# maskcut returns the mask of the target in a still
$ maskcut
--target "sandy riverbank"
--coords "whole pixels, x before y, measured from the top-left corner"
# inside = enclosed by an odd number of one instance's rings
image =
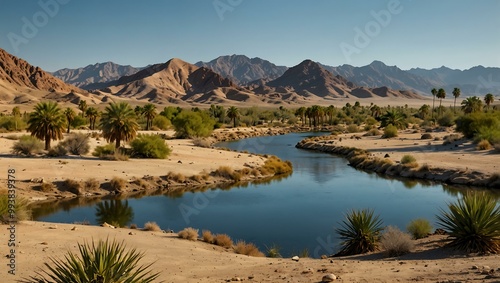
[[[68,250],[77,252],[77,243],[108,238],[126,242],[127,247],[134,248],[145,253],[143,263],[155,262],[152,269],[161,273],[160,280],[167,282],[226,282],[237,278],[250,282],[320,282],[324,275],[332,273],[341,278],[340,282],[500,282],[500,255],[484,256],[467,256],[442,247],[444,236],[433,236],[418,241],[414,252],[398,258],[384,258],[380,252],[365,255],[342,258],[314,259],[300,259],[297,263],[288,258],[280,259],[250,257],[236,254],[229,250],[199,241],[195,242],[180,239],[174,234],[126,229],[113,229],[104,227],[36,222],[24,222],[17,225],[16,240],[19,244],[16,251],[17,276],[7,275],[6,264],[1,264],[5,282],[13,282],[18,279],[31,276],[51,257],[62,258]],[[0,236],[4,243],[8,232],[2,228]],[[0,247],[7,255],[7,246]],[[493,273],[483,272],[483,266]]]

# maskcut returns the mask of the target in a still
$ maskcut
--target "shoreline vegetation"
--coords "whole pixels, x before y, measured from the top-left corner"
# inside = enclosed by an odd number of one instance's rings
[[[329,136],[314,137],[305,139],[297,143],[296,147],[302,149],[313,150],[338,155],[347,159],[350,166],[362,170],[392,177],[397,177],[410,178],[433,181],[450,184],[500,189],[500,173],[488,173],[475,170],[448,168],[432,166],[426,163],[419,165],[411,155],[405,155],[410,159],[414,159],[409,162],[402,161],[394,161],[388,154],[383,157],[379,157],[372,153],[368,150],[351,146],[339,145],[342,139],[335,135],[327,135]],[[411,150],[405,153],[412,154]]]

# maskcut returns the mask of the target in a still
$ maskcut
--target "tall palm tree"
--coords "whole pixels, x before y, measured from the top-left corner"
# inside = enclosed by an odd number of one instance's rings
[[[88,107],[87,102],[84,100],[80,100],[79,104],[78,105],[78,109],[81,110],[81,115],[83,118]]]
[[[233,120],[233,126],[235,129],[236,125],[237,119],[238,118],[240,114],[238,108],[231,106],[227,111],[227,117],[228,117]]]
[[[372,105],[370,109],[371,113],[371,114],[374,118],[378,118],[380,116],[381,112],[381,108],[377,105]]]
[[[86,111],[85,113],[88,118],[89,118],[90,128],[92,130],[96,129],[95,128],[95,123],[99,115],[99,111],[95,108],[93,107],[89,107]]]
[[[431,91],[431,93],[433,96],[432,114],[431,116],[433,120],[434,118],[435,102],[435,99],[437,95],[438,91],[437,92],[436,88],[433,88]]]
[[[67,122],[67,133],[70,133],[70,128],[71,124],[74,119],[76,114],[75,113],[73,109],[69,107],[67,107],[64,112],[63,114],[65,115]]]
[[[474,97],[468,97],[464,100],[462,101],[461,106],[462,104],[462,109],[464,112],[464,113],[468,114],[481,111],[482,107],[482,101],[476,96],[472,96]]]
[[[442,88],[441,87],[438,91],[437,95],[436,96],[439,100],[440,98],[439,113],[440,117],[442,113],[442,107],[441,109],[442,103],[442,98],[443,100],[446,96],[446,93],[444,89]]]
[[[488,110],[489,110],[491,102],[492,104],[494,100],[494,96],[490,93],[489,93],[485,95],[484,100],[484,101],[486,105]]]
[[[119,103],[112,103],[107,106],[103,114],[100,122],[100,126],[103,132],[103,136],[107,141],[111,142],[115,142],[116,148],[119,148],[121,145],[121,141],[128,141],[133,139],[137,135],[137,131],[139,126],[136,120],[136,116],[133,110],[129,104],[125,102],[121,102]]]
[[[456,111],[456,106],[455,108],[456,103],[456,99],[461,95],[461,91],[460,88],[454,88],[453,93],[452,91],[454,98],[454,105],[453,110],[454,108],[454,114]]]
[[[305,123],[305,117],[306,107],[302,107],[298,108],[295,112],[295,115],[301,118],[302,122],[302,125],[306,124]]]
[[[63,133],[65,129],[65,122],[64,115],[61,110],[58,106],[56,102],[52,102],[41,102],[36,105],[33,112],[30,115],[28,122],[28,131],[30,131],[32,136],[34,136],[45,141],[45,150],[50,149],[51,139],[58,140],[63,138]]]
[[[327,115],[329,119],[329,124],[332,125],[333,123],[333,119],[335,112],[335,107],[332,105],[328,106],[325,110],[325,115]]]
[[[322,108],[318,105],[314,105],[310,107],[312,108],[311,109],[310,114],[313,119],[313,126],[316,127],[318,126],[320,117],[322,114]]]
[[[145,105],[142,110],[142,113],[146,119],[146,130],[149,130],[152,125],[152,122],[156,115],[156,106],[150,103],[149,103]]]

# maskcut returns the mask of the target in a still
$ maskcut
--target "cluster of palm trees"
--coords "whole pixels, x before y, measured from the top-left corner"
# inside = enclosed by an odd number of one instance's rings
[[[482,102],[477,96],[472,96],[474,97],[469,97],[462,101],[461,106],[462,104],[462,110],[467,114],[469,113],[481,111],[483,107]],[[442,101],[446,96],[446,91],[442,88],[438,89],[434,88],[430,91],[433,96],[432,119],[434,119],[435,98],[437,97],[440,101],[438,111],[439,117],[442,113]],[[484,102],[488,110],[490,109],[490,105],[494,102],[494,98],[493,94],[489,93],[484,96]],[[456,102],[457,98],[461,96],[461,92],[460,88],[454,88],[452,93],[454,97],[453,111],[456,113]]]
[[[117,148],[121,147],[121,142],[132,140],[137,134],[139,126],[136,120],[136,115],[131,107],[128,103],[122,102],[120,103],[112,103],[107,106],[102,114],[92,107],[87,107],[86,103],[80,103],[78,108],[89,118],[91,129],[94,129],[97,117],[102,115],[99,125],[103,132],[104,138],[110,142],[115,142]],[[28,123],[28,130],[34,136],[45,141],[45,149],[48,150],[51,146],[51,140],[59,140],[63,138],[63,133],[66,129],[69,134],[71,122],[75,119],[76,114],[72,108],[67,108],[63,111],[56,102],[49,101],[38,103],[31,114]],[[151,115],[146,116],[150,124]]]
[[[310,107],[300,107],[295,111],[295,115],[301,119],[303,125],[305,125],[307,118],[309,122],[309,126],[313,126],[316,127],[324,123],[328,119],[331,124],[335,114],[335,107],[332,105],[324,107],[318,105],[314,105]]]

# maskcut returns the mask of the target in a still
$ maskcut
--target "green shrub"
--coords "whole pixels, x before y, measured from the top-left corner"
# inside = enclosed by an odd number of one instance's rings
[[[77,129],[88,124],[88,123],[87,119],[79,115],[75,115],[73,120],[71,122],[71,127],[75,129]]]
[[[440,126],[446,127],[450,127],[454,125],[455,125],[455,119],[456,119],[452,112],[447,112],[438,119],[437,122]]]
[[[385,228],[380,240],[381,246],[389,256],[399,256],[410,252],[414,248],[414,244],[409,234],[403,232],[397,228],[392,226],[389,226]]]
[[[500,122],[497,128],[495,128],[484,126],[480,126],[474,138],[477,141],[485,140],[489,142],[491,144],[500,143]]]
[[[374,216],[373,210],[364,209],[362,210],[353,210],[348,213],[345,220],[341,223],[341,227],[336,229],[336,231],[339,235],[342,241],[341,246],[341,250],[335,255],[340,256],[344,256],[364,253],[374,251],[377,247],[380,236],[380,231],[382,231],[382,220],[380,220],[379,216]]]
[[[195,228],[188,227],[179,232],[178,235],[179,238],[186,239],[192,241],[196,241],[198,238],[198,229],[193,229]]]
[[[469,252],[492,253],[496,253],[500,252],[500,207],[498,207],[496,199],[492,196],[483,192],[474,192],[467,194],[456,202],[448,205],[448,211],[441,210],[440,215],[437,215],[438,223],[449,235],[451,239],[449,245],[457,249]]]
[[[280,258],[282,257],[279,250],[281,249],[276,245],[274,245],[269,248],[267,248],[267,256],[271,258]]]
[[[120,150],[116,150],[115,147],[115,143],[111,143],[103,146],[97,146],[92,154],[94,156],[107,160],[116,160],[125,161],[129,159],[128,155],[124,153]]]
[[[29,204],[28,200],[19,196],[15,196],[15,205],[14,209],[15,213],[15,220],[20,221],[27,220],[31,218],[31,212],[29,208]],[[2,191],[0,194],[0,223],[2,222],[7,223],[11,218],[9,203],[11,199],[7,193],[7,191]]]
[[[458,132],[463,133],[465,137],[470,138],[487,139],[494,143],[494,141],[490,140],[490,137],[500,137],[500,133],[498,133],[500,130],[500,111],[484,113],[474,113],[469,115],[465,115],[460,117],[456,120],[457,130]],[[481,130],[483,136],[477,137],[476,136]]]
[[[51,157],[55,157],[66,156],[68,152],[68,151],[64,145],[60,143],[55,146],[50,148],[47,154],[47,156]]]
[[[364,136],[376,136],[381,135],[381,133],[378,129],[374,128],[370,129],[366,134],[365,132]]]
[[[151,134],[152,135],[146,134],[139,134],[135,139],[130,142],[130,145],[132,149],[132,156],[138,158],[151,158],[164,159],[170,154],[171,150],[166,143],[159,135]]]
[[[401,164],[408,164],[416,162],[416,158],[411,155],[404,155],[401,159]]]
[[[146,283],[155,281],[159,275],[158,273],[152,273],[149,269],[152,264],[144,265],[139,265],[140,260],[144,257],[144,254],[138,252],[134,249],[126,250],[124,242],[119,242],[113,241],[111,242],[107,239],[90,244],[86,243],[82,244],[78,244],[79,254],[68,253],[63,260],[50,258],[49,262],[44,263],[46,270],[37,273],[37,277],[31,277],[28,282],[80,282],[137,282]]]
[[[391,124],[391,125],[386,126],[384,129],[384,135],[381,137],[386,138],[390,138],[397,137],[398,135],[398,131],[397,127],[396,127]]]
[[[428,220],[420,218],[421,219],[416,219],[411,221],[408,225],[407,227],[407,231],[411,234],[414,239],[420,239],[428,236],[432,231],[432,226]]]
[[[18,141],[14,143],[12,150],[13,153],[17,155],[31,155],[41,153],[44,147],[44,143],[35,137],[28,135],[24,135],[20,137]]]
[[[172,122],[178,138],[185,138],[206,137],[210,136],[214,128],[215,122],[208,114],[204,112],[183,111],[174,118]]]
[[[70,153],[76,155],[83,155],[87,154],[90,150],[89,137],[87,134],[79,133],[71,133],[62,143],[62,145],[65,146]]]
[[[347,126],[347,131],[350,133],[355,133],[359,132],[359,128],[356,124],[352,124]]]
[[[25,121],[20,117],[6,116],[2,117],[0,117],[0,129],[4,129],[7,131],[18,131],[26,129],[27,125]]]
[[[169,119],[161,115],[157,115],[153,120],[153,126],[158,128],[162,130],[166,130],[170,128],[172,125]]]

